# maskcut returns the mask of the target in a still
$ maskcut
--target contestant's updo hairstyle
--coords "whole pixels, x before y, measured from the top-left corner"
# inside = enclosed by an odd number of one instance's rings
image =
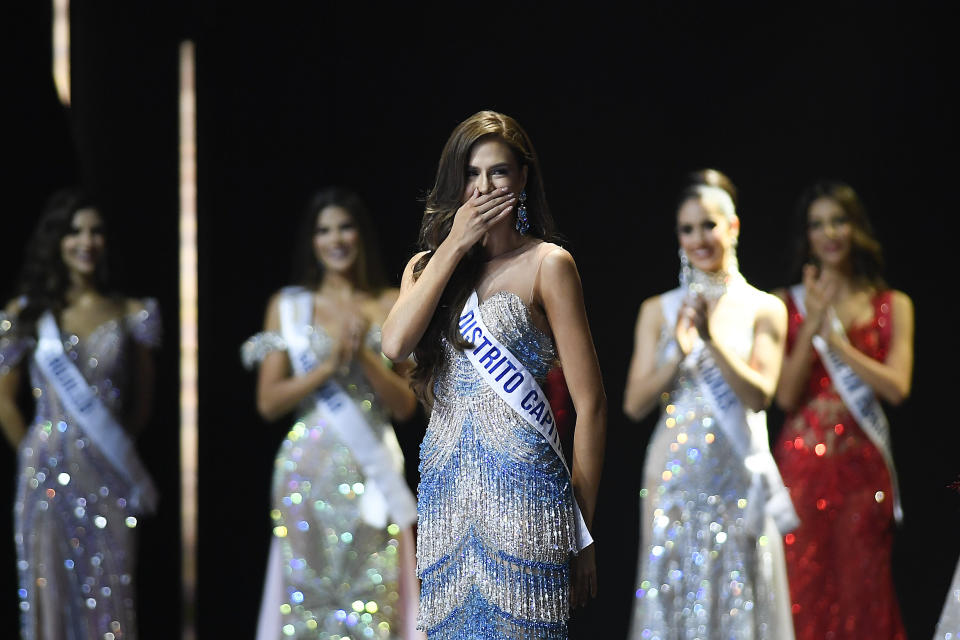
[[[886,289],[887,285],[882,276],[884,261],[882,246],[876,236],[861,199],[850,185],[838,181],[824,180],[816,183],[805,190],[798,199],[795,216],[796,220],[795,227],[796,249],[795,253],[794,278],[799,279],[803,265],[810,263],[818,265],[809,242],[809,210],[813,203],[820,198],[829,198],[838,204],[843,210],[852,228],[851,241],[851,263],[854,275],[878,290]]]
[[[319,215],[328,206],[338,206],[347,211],[358,231],[359,241],[355,275],[356,279],[355,285],[363,291],[377,293],[387,285],[382,266],[374,225],[366,207],[358,194],[346,188],[334,186],[323,189],[312,195],[303,211],[300,226],[294,258],[294,281],[304,287],[313,289],[319,286],[324,276],[323,264],[316,258],[313,242]]]
[[[688,174],[688,186],[702,185],[716,187],[726,191],[731,198],[735,206],[739,206],[738,199],[738,192],[732,180],[724,173],[716,169],[708,168],[694,171]]]
[[[17,331],[23,335],[33,335],[37,319],[48,309],[58,316],[66,304],[65,296],[70,283],[68,269],[62,258],[61,240],[71,232],[74,216],[80,210],[91,208],[97,211],[105,231],[107,222],[103,213],[86,194],[77,189],[70,188],[55,192],[47,201],[32,235],[26,247],[24,264],[21,272],[17,291],[23,306],[18,313]],[[96,268],[94,284],[99,292],[107,292],[109,282],[106,255],[103,255]]]
[[[428,252],[414,265],[413,277],[418,278],[437,249],[450,233],[455,215],[462,204],[467,178],[466,173],[471,151],[478,142],[496,138],[506,143],[514,153],[519,169],[527,168],[526,192],[527,196],[526,208],[530,227],[528,235],[547,240],[553,239],[555,234],[554,224],[547,205],[538,157],[529,136],[512,117],[493,111],[480,111],[463,121],[453,130],[442,151],[433,188],[428,194],[419,237],[419,250]],[[469,346],[459,334],[457,326],[458,315],[477,282],[482,262],[480,247],[476,244],[460,262],[446,286],[429,325],[414,351],[416,365],[412,374],[414,387],[421,398],[430,400],[429,387],[442,357],[441,336],[445,336],[450,343],[461,349]]]

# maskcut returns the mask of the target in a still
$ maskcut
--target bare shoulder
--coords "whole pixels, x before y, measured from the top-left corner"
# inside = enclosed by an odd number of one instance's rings
[[[17,317],[25,305],[22,298],[15,298],[8,301],[4,306],[4,312],[11,317]]]
[[[130,315],[138,313],[146,309],[146,303],[144,299],[138,298],[125,298],[123,301],[124,312],[126,315]]]
[[[891,290],[891,301],[894,315],[902,317],[905,313],[913,317],[914,311],[914,306],[910,297],[904,292],[897,290]]]
[[[753,293],[756,297],[756,307],[757,313],[756,320],[762,320],[771,321],[780,324],[785,324],[787,317],[787,310],[786,305],[783,300],[774,293],[768,293],[758,289]]]
[[[548,278],[558,278],[569,277],[573,275],[579,276],[575,260],[569,251],[555,244],[545,242],[543,248],[538,249],[544,253],[540,264],[540,268],[542,275]]]

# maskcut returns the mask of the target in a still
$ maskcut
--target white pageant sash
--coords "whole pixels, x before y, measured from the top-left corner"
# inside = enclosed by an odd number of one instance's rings
[[[321,419],[348,448],[362,470],[366,480],[360,506],[361,515],[367,523],[378,528],[386,526],[388,513],[402,529],[417,522],[416,500],[406,484],[406,480],[395,468],[395,461],[384,441],[375,434],[351,398],[335,380],[330,379],[314,393],[315,407]],[[281,332],[286,343],[295,375],[302,375],[316,367],[319,361],[301,328],[311,323],[313,293],[302,289],[291,289],[283,293],[279,303]],[[383,436],[395,438],[391,429]]]
[[[458,320],[459,331],[466,340],[474,345],[474,349],[467,349],[462,352],[475,368],[483,380],[519,415],[545,438],[561,461],[569,477],[570,471],[562,451],[554,415],[547,396],[534,377],[506,346],[501,343],[484,324],[480,313],[477,294],[474,290],[466,303]],[[577,525],[578,550],[590,545],[593,541],[574,495],[573,504]]]
[[[879,401],[870,386],[863,381],[857,374],[828,344],[822,336],[816,334],[812,339],[812,344],[818,353],[839,396],[858,424],[877,449],[881,452],[890,474],[893,491],[893,509],[895,522],[902,522],[903,514],[898,481],[892,455],[889,423]],[[790,293],[800,313],[806,317],[805,298],[805,289],[801,283],[790,287]],[[829,311],[834,314],[832,320],[839,336],[846,341],[846,334],[831,307]]]
[[[726,380],[704,342],[698,338],[694,347],[684,359],[684,365],[712,411],[717,422],[748,470],[755,475],[748,504],[748,526],[757,533],[763,529],[762,517],[764,513],[770,515],[781,533],[787,533],[799,527],[799,519],[769,448],[765,412],[748,412]],[[665,319],[675,325],[684,294],[683,289],[676,289],[660,297]]]
[[[51,311],[45,311],[37,321],[38,343],[34,355],[34,360],[62,403],[64,409],[114,468],[130,485],[129,505],[136,512],[152,513],[156,510],[157,492],[151,479],[136,453],[133,442],[107,408],[95,394],[86,380],[65,352],[59,328]]]

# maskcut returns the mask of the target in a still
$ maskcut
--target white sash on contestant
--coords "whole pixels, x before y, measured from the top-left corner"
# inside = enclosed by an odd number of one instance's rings
[[[562,451],[553,412],[547,397],[532,374],[492,333],[484,324],[480,313],[477,293],[473,291],[460,314],[458,326],[461,334],[466,340],[474,345],[475,349],[467,349],[462,352],[475,368],[481,377],[512,409],[545,438],[561,461],[569,477],[570,471]],[[577,524],[578,550],[590,545],[593,540],[583,518],[575,496],[573,496],[573,505]]]
[[[812,338],[812,343],[825,367],[831,380],[841,399],[865,434],[881,453],[890,474],[893,491],[893,512],[896,523],[902,522],[903,516],[898,480],[891,451],[889,423],[879,401],[873,391],[839,355],[830,348],[826,340],[818,334]],[[790,287],[790,294],[801,314],[806,317],[805,298],[805,289],[801,283]],[[838,330],[837,333],[846,341],[846,333]],[[839,321],[834,317],[835,322],[839,325]]]
[[[703,341],[698,338],[693,349],[684,359],[684,365],[715,415],[716,420],[748,470],[753,473],[754,480],[748,500],[747,522],[752,531],[759,532],[763,529],[762,514],[770,515],[781,533],[787,533],[797,528],[799,521],[791,499],[770,451],[765,412],[748,412],[727,382]],[[685,291],[676,289],[661,295],[661,303],[665,319],[674,326]]]
[[[396,471],[394,458],[382,439],[375,434],[351,398],[335,380],[330,379],[315,392],[313,397],[318,415],[327,427],[333,429],[337,436],[349,449],[365,476],[365,491],[361,497],[360,512],[363,519],[372,526],[381,528],[387,525],[387,513],[403,529],[417,522],[416,501],[401,474]],[[318,365],[318,359],[302,329],[312,322],[312,292],[292,287],[282,295],[279,304],[281,330],[295,375],[303,375]],[[386,430],[383,437],[394,438],[392,430]]]
[[[62,403],[65,411],[75,422],[114,468],[130,485],[130,495],[128,503],[134,512],[152,513],[156,510],[157,492],[151,479],[136,453],[133,442],[100,399],[95,394],[86,380],[65,352],[59,328],[51,311],[46,311],[37,319],[38,343],[34,353],[34,360]]]

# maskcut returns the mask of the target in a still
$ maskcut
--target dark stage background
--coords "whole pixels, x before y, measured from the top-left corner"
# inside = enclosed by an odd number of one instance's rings
[[[564,8],[545,3],[498,7],[463,5],[377,7],[345,2],[293,2],[247,11],[211,1],[173,4],[73,3],[74,106],[68,113],[59,107],[49,74],[49,8],[21,5],[4,23],[16,48],[8,60],[14,75],[7,155],[14,160],[3,218],[0,293],[10,296],[25,241],[44,197],[55,187],[78,179],[99,192],[114,223],[125,291],[159,296],[167,321],[155,420],[143,444],[148,466],[159,476],[166,498],[161,514],[144,524],[140,579],[143,638],[173,638],[180,621],[177,475],[176,42],[185,36],[197,40],[200,176],[201,416],[198,626],[201,638],[253,636],[269,536],[269,492],[273,455],[288,424],[263,424],[254,408],[254,377],[239,366],[238,347],[260,327],[267,296],[287,282],[298,215],[311,191],[329,184],[347,184],[364,195],[378,222],[385,263],[395,280],[414,247],[425,192],[431,186],[441,147],[454,124],[483,107],[510,113],[524,125],[539,149],[552,210],[581,271],[610,407],[608,452],[596,524],[601,596],[572,620],[572,638],[620,638],[626,634],[637,554],[639,472],[653,419],[632,425],[620,411],[635,315],[642,299],[675,286],[677,267],[673,204],[685,172],[710,165],[726,171],[740,188],[740,267],[751,282],[765,289],[789,284],[790,224],[794,201],[802,188],[822,176],[848,181],[862,193],[887,251],[889,282],[912,296],[918,313],[913,397],[891,415],[906,512],[895,550],[896,579],[909,635],[931,637],[959,551],[960,497],[946,487],[960,472],[943,358],[957,354],[957,335],[949,327],[955,237],[946,231],[952,222],[956,104],[945,5],[921,3],[785,7],[658,2],[626,12],[595,3]],[[0,637],[16,634],[15,571],[12,543],[0,558]],[[402,426],[412,479],[423,422]],[[13,496],[13,455],[6,449],[1,492]],[[781,416],[773,411],[770,431],[775,436]],[[0,526],[12,530],[8,507]]]

